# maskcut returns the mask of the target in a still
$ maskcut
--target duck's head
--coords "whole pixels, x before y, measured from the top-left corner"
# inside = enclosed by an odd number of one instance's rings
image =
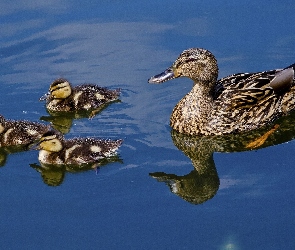
[[[53,97],[59,99],[64,99],[71,95],[72,89],[70,83],[65,79],[61,78],[56,80],[50,85],[50,92]]]
[[[184,50],[173,64],[172,66],[168,68],[163,72],[150,78],[148,81],[150,83],[161,83],[175,78],[182,77],[182,76],[191,78],[195,82],[216,82],[218,75],[218,69],[217,62],[213,54],[207,50],[199,48],[193,48]]]
[[[60,135],[58,135],[58,133],[54,131],[47,131],[41,138],[39,144],[39,148],[46,151],[53,152],[58,152],[62,150],[63,148],[62,139]]]
[[[50,85],[49,92],[44,95],[39,99],[42,100],[46,100],[49,96],[54,98],[55,99],[64,99],[70,96],[72,92],[72,88],[70,83],[66,79],[60,78],[58,79],[57,79]]]

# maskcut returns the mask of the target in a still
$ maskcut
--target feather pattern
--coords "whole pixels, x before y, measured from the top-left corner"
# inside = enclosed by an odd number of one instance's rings
[[[14,120],[6,119],[0,114],[0,147],[5,146],[28,145],[35,143],[39,139],[40,139],[43,134],[51,129],[50,125],[41,124],[43,123],[34,122],[23,120]]]

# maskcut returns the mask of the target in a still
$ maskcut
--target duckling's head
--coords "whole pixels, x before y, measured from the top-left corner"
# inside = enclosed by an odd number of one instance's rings
[[[71,95],[72,91],[71,85],[70,84],[66,79],[60,78],[56,80],[50,85],[50,89],[49,89],[51,96],[52,96],[57,99],[64,99]]]
[[[212,53],[207,50],[200,48],[193,48],[184,50],[173,64],[173,65],[160,74],[154,76],[149,79],[149,83],[160,83],[176,78],[183,76],[191,78],[194,82],[207,83],[215,83],[217,79],[218,75],[218,70],[217,61]]]
[[[63,148],[62,140],[61,136],[58,135],[57,132],[52,131],[48,131],[41,137],[39,145],[40,149],[51,152],[58,152],[62,150]]]

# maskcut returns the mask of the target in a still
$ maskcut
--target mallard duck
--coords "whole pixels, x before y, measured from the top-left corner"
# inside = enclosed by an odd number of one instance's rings
[[[161,83],[176,78],[184,76],[191,78],[194,82],[192,90],[180,100],[173,110],[170,120],[170,124],[173,129],[182,133],[193,135],[218,135],[239,132],[256,129],[263,126],[271,123],[280,116],[287,114],[295,108],[294,64],[282,69],[278,69],[255,73],[239,73],[217,80],[218,74],[218,68],[217,61],[212,53],[207,50],[200,48],[191,48],[182,52],[173,65],[160,74],[154,76],[149,79],[149,83]]]
[[[115,155],[117,150],[122,143],[122,140],[109,140],[94,138],[74,138],[68,140],[64,139],[63,135],[57,131],[49,131],[42,136],[40,140],[39,146],[40,150],[38,160],[39,158],[40,163],[46,164],[61,165],[77,165],[97,162],[102,159],[107,157],[111,157]]]
[[[97,109],[103,105],[117,100],[120,94],[120,89],[110,90],[109,89],[92,84],[84,84],[73,87],[68,80],[61,78],[57,79],[50,85],[49,92],[42,96],[39,100],[46,100],[46,108],[50,111],[71,111],[88,110]]]
[[[0,145],[1,147],[5,146],[28,145],[32,144],[42,137],[42,135],[51,129],[49,125],[42,124],[37,122],[33,122],[24,120],[11,120],[5,119],[1,114],[0,117]]]

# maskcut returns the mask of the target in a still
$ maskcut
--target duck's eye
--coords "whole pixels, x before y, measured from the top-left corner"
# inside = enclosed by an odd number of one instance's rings
[[[184,62],[184,63],[188,63],[196,61],[196,59],[194,58],[187,58]]]

